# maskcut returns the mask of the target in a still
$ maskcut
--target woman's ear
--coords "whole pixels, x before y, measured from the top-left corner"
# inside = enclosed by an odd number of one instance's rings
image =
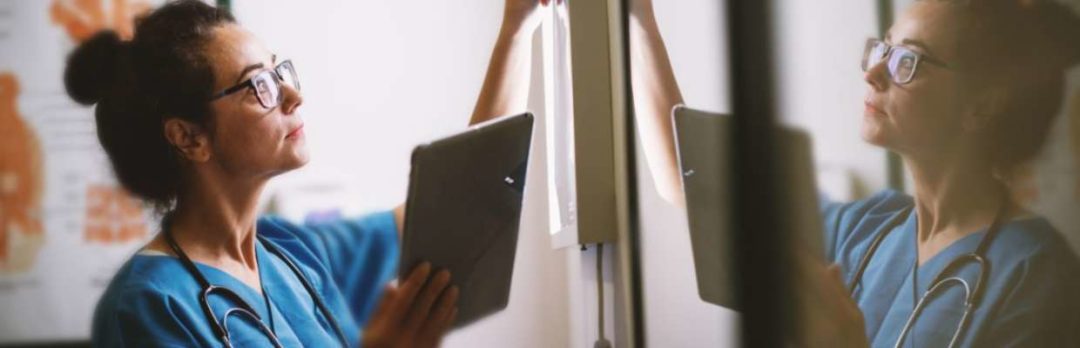
[[[211,155],[210,143],[208,135],[204,129],[192,122],[176,118],[169,118],[165,121],[164,130],[167,141],[172,145],[182,157],[195,162],[205,162],[209,160]]]
[[[978,133],[986,130],[995,122],[997,117],[1005,111],[1004,109],[1008,103],[1009,94],[1005,88],[986,88],[977,96],[971,109],[965,113],[962,124],[964,131]]]

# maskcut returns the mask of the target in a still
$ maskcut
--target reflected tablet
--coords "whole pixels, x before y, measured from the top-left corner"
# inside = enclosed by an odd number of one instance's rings
[[[679,106],[673,112],[673,117],[679,166],[681,172],[699,296],[706,302],[737,310],[734,257],[736,235],[732,228],[730,179],[733,172],[729,155],[733,122],[730,116],[692,109]],[[792,240],[802,250],[823,259],[823,224],[819,209],[812,157],[811,138],[804,132],[788,128],[780,128],[776,134],[777,154],[780,160],[776,162],[778,192],[786,195],[790,215],[786,217],[778,216],[793,233]]]
[[[433,269],[448,269],[452,276],[452,284],[459,287],[458,315],[453,327],[461,327],[505,308],[508,302],[521,213],[525,179],[532,135],[533,117],[530,113],[491,120],[470,128],[466,131],[416,148],[413,152],[399,267],[399,278],[404,279],[414,267],[424,261],[431,262]]]

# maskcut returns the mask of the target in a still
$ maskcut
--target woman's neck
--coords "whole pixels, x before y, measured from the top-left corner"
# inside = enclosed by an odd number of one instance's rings
[[[915,210],[918,218],[917,233],[920,264],[954,242],[966,236],[979,231],[991,224],[1000,210],[1002,204],[1008,204],[1005,186],[996,178],[988,165],[982,165],[962,156],[921,161],[909,159],[905,162],[914,177],[915,201]]]
[[[198,184],[188,185],[188,190],[178,197],[177,208],[173,213],[170,230],[175,240],[192,259],[225,268],[242,268],[253,271],[258,267],[255,252],[258,199],[266,181],[246,182],[237,182],[222,180],[192,180]]]

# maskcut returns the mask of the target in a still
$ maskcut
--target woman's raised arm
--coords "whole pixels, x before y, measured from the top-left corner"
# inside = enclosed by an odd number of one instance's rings
[[[530,82],[530,68],[532,61],[532,36],[541,21],[540,8],[555,0],[506,0],[502,25],[492,53],[488,69],[475,107],[469,121],[470,125],[480,123],[496,117],[518,113],[526,111]],[[393,210],[399,233],[403,233],[405,207],[403,203]]]
[[[654,178],[658,192],[665,200],[683,207],[684,201],[680,175],[676,161],[674,136],[671,119],[671,112],[674,107],[683,103],[683,97],[674,75],[669,57],[653,12],[652,0],[633,0],[631,4],[631,15],[629,27],[631,79],[635,114],[640,128],[639,132],[649,168]]]

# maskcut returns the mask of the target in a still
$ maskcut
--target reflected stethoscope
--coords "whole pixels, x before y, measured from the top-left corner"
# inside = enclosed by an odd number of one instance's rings
[[[231,315],[246,316],[257,324],[257,328],[268,336],[274,347],[283,347],[271,328],[266,325],[253,307],[236,293],[227,288],[210,284],[202,273],[177,244],[170,232],[170,223],[168,215],[162,225],[166,241],[188,271],[197,280],[201,287],[200,302],[203,311],[212,325],[212,329],[226,347],[232,347],[230,336],[227,326],[227,320]],[[347,338],[334,317],[303,273],[279,248],[272,243],[266,242],[261,236],[257,236],[258,240],[272,253],[280,258],[295,274],[311,297],[318,308],[333,328],[343,347],[349,347]],[[209,296],[216,293],[239,305],[226,311],[219,322],[209,303]]]
[[[894,347],[900,347],[926,304],[938,292],[952,286],[958,286],[965,291],[964,311],[948,346],[953,348],[967,325],[971,315],[981,301],[990,267],[990,263],[985,256],[986,251],[999,231],[1008,207],[1007,200],[1005,200],[986,233],[974,251],[957,257],[944,267],[935,277],[931,285],[923,294],[917,303],[901,331]],[[893,217],[886,225],[886,229],[875,237],[868,250],[859,263],[854,279],[849,289],[850,294],[854,295],[855,289],[861,282],[863,274],[867,267],[870,260],[880,244],[888,234],[906,220],[913,208],[909,207],[903,212]],[[973,288],[965,279],[958,275],[946,276],[953,271],[958,271],[962,266],[973,262],[979,266],[979,273]]]

